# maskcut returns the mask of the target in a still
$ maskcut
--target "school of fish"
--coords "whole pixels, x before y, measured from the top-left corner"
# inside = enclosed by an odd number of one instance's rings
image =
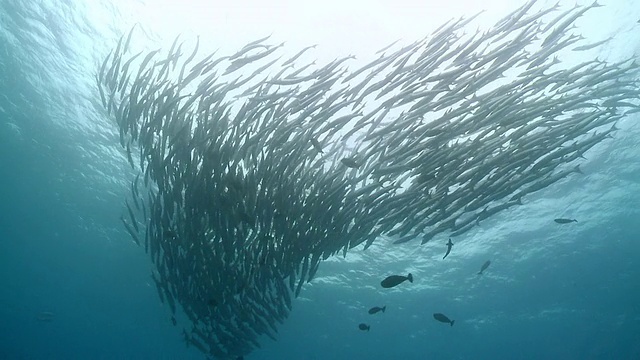
[[[284,60],[281,45],[268,45],[269,37],[253,41],[232,55],[198,54],[199,42],[190,50],[177,38],[170,49],[129,54],[133,29],[100,64],[96,77],[99,94],[108,115],[116,121],[125,155],[136,173],[121,221],[135,242],[149,254],[154,265],[152,277],[162,302],[170,308],[173,324],[182,326],[185,343],[216,359],[236,359],[259,347],[265,335],[275,340],[278,327],[287,317],[304,283],[313,279],[322,260],[360,245],[365,250],[384,235],[396,243],[427,242],[438,234],[458,237],[492,215],[522,203],[525,196],[581,171],[578,163],[588,149],[612,136],[616,121],[639,110],[638,64],[632,61],[609,63],[595,59],[567,68],[556,54],[569,50],[583,51],[592,47],[570,30],[577,19],[599,3],[567,9],[555,7],[533,11],[536,0],[531,0],[486,30],[467,33],[467,26],[475,17],[447,21],[432,34],[403,47],[395,43],[379,51],[375,60],[355,70],[349,69],[350,56],[321,65],[296,63],[313,49],[313,45]],[[449,321],[444,315],[434,314],[438,321]]]

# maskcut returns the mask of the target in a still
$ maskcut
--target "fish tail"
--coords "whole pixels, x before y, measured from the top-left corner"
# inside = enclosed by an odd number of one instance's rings
[[[450,325],[453,326],[455,321],[453,320],[451,320]]]
[[[386,306],[383,306],[381,310],[383,313],[385,312],[386,308]]]
[[[413,277],[411,273],[409,273],[407,277],[410,282],[413,283]]]
[[[482,271],[481,271],[476,274],[478,275],[482,275]]]
[[[581,173],[579,174],[584,174],[581,170],[579,166],[580,166],[579,164],[574,167],[574,172]]]

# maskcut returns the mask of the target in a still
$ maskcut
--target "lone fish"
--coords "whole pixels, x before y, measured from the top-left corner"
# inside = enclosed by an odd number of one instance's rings
[[[450,237],[447,244],[447,250],[443,258],[444,259],[448,256],[451,251],[453,245],[454,245],[451,240],[451,238]]]
[[[557,218],[553,220],[556,221],[554,222],[561,224],[565,224],[575,222],[579,222],[575,219],[559,218]]]
[[[311,144],[313,145],[314,149],[320,153],[323,153],[322,147],[318,140],[316,138],[312,137],[310,139]]]
[[[433,316],[435,320],[445,323],[450,323],[451,327],[452,325],[453,327],[455,320],[451,320],[445,315],[441,313],[434,313]]]
[[[405,281],[408,280],[412,283],[413,281],[413,277],[411,273],[410,273],[405,277],[406,276],[397,275],[393,275],[389,276],[381,282],[381,286],[384,288],[390,288],[396,286]]]
[[[375,314],[381,311],[382,312],[384,313],[386,309],[386,306],[380,307],[379,307],[375,306],[377,307],[373,307],[367,312],[370,314]]]
[[[346,166],[350,168],[358,168],[360,165],[355,159],[346,157],[346,158],[341,159],[341,162]]]
[[[478,275],[482,275],[484,270],[486,270],[489,266],[491,263],[490,259],[489,261],[488,259],[482,266],[479,272],[478,271]]]
[[[363,331],[369,331],[370,329],[370,325],[368,325],[364,323],[360,323],[359,325],[359,329]]]

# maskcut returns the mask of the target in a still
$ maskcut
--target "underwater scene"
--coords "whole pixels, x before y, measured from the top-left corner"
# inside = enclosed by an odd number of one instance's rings
[[[126,0],[0,0],[0,298],[0,359],[370,359],[640,359],[640,17],[640,9],[632,0],[356,1],[299,2]]]

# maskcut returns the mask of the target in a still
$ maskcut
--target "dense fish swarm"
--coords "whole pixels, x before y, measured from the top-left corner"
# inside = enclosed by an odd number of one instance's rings
[[[181,310],[186,315],[185,342],[216,358],[236,358],[258,347],[261,334],[276,339],[277,323],[287,318],[293,296],[315,275],[321,260],[364,243],[365,249],[383,234],[400,243],[419,238],[423,244],[437,234],[461,235],[487,217],[520,203],[523,196],[546,187],[579,170],[576,160],[615,129],[612,124],[627,112],[637,111],[638,85],[632,78],[638,67],[634,62],[606,63],[595,59],[567,69],[559,66],[558,52],[580,42],[582,37],[569,33],[572,23],[595,4],[555,13],[556,7],[532,13],[532,0],[486,31],[466,35],[462,29],[474,18],[449,21],[425,38],[393,51],[391,46],[379,51],[379,58],[353,72],[347,68],[349,58],[341,58],[322,66],[311,64],[296,68],[295,61],[307,48],[288,60],[279,60],[280,46],[267,45],[261,38],[229,56],[206,55],[196,62],[197,48],[184,52],[178,38],[167,54],[159,50],[127,57],[131,33],[105,58],[96,77],[103,104],[119,127],[120,139],[132,167],[138,172],[122,221],[134,240],[146,249],[155,265],[153,276],[160,298],[183,324]]]

